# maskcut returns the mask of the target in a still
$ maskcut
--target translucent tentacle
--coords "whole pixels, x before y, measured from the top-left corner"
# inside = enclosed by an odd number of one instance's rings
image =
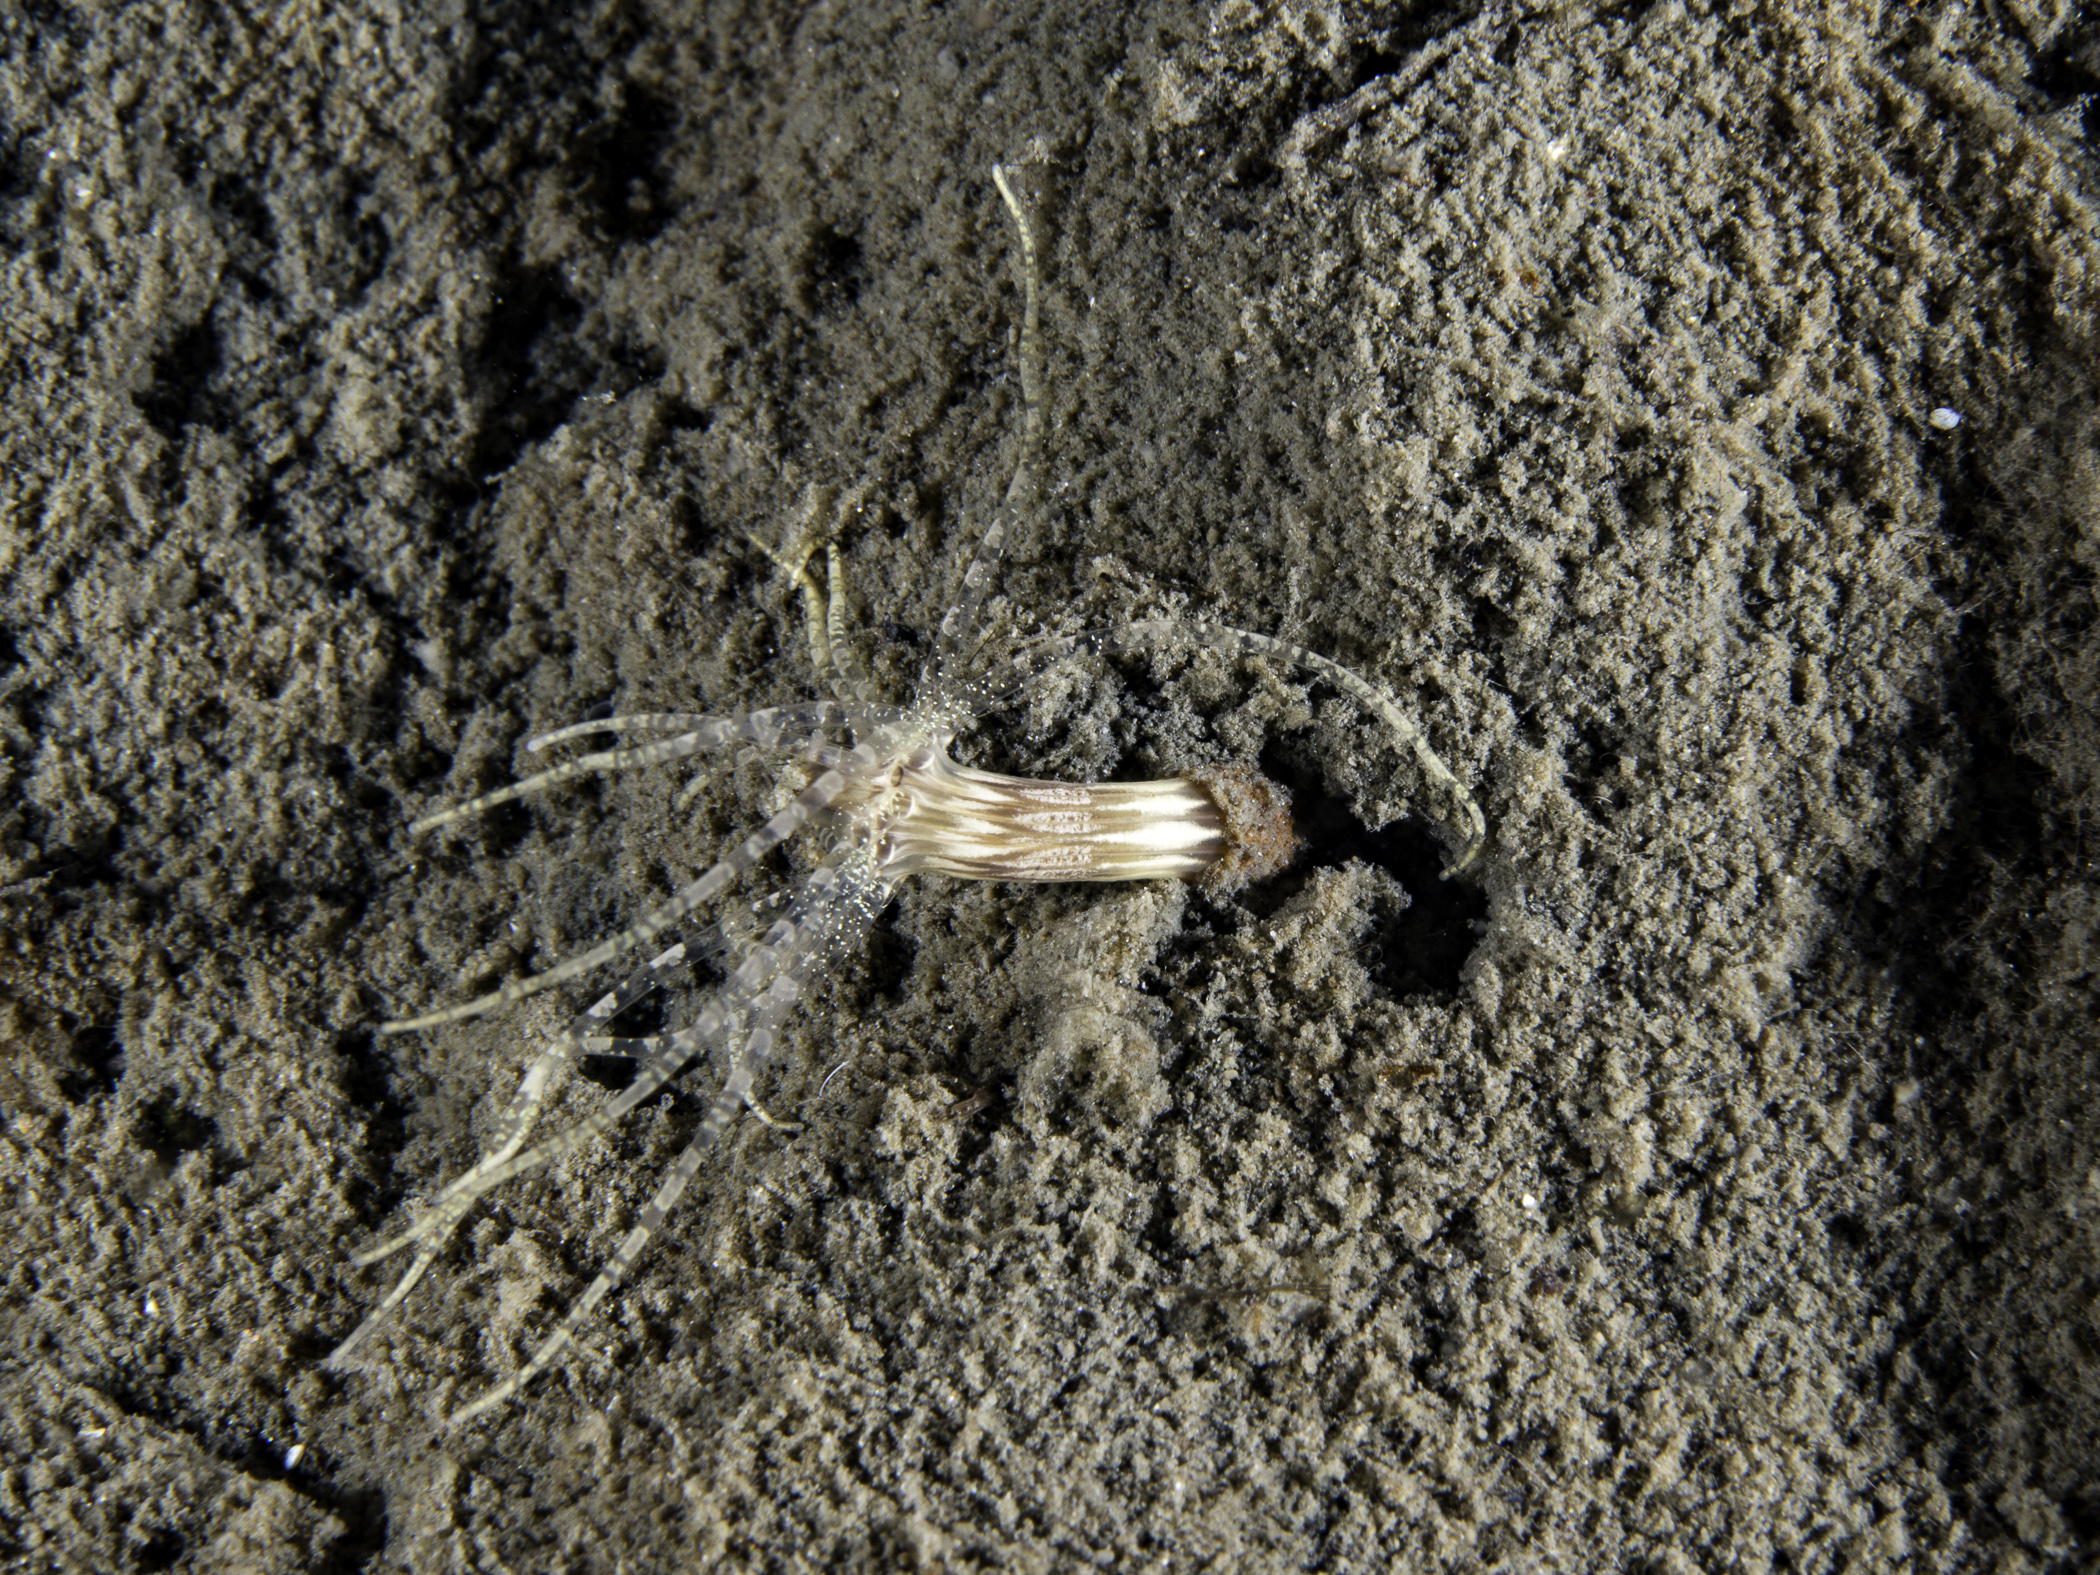
[[[526,751],[537,753],[552,745],[593,734],[633,731],[686,731],[729,722],[744,722],[750,731],[745,735],[758,744],[796,732],[813,732],[848,721],[846,712],[835,703],[829,701],[761,709],[739,718],[726,718],[703,714],[676,712],[625,713],[569,725],[525,740]]]
[[[803,561],[795,564],[792,573],[803,593],[810,632],[814,677],[819,685],[829,684],[858,710],[894,710],[876,704],[877,689],[861,661],[847,626],[843,558],[835,541],[825,543],[826,581],[820,586]]]
[[[688,731],[664,740],[591,753],[415,821],[409,828],[412,835],[440,827],[581,777],[665,763],[729,743],[747,743],[767,748],[776,747],[791,728],[776,710],[726,718],[700,717]],[[603,723],[583,723],[538,738],[528,746],[535,749],[555,740],[609,727],[621,719],[608,719]],[[842,716],[836,707],[796,708],[824,712],[822,722],[798,729],[805,734]]]
[[[569,1348],[578,1329],[624,1279],[740,1108],[749,1101],[756,1081],[771,1060],[778,1031],[820,961],[840,947],[859,939],[887,898],[890,887],[876,876],[866,850],[858,850],[835,866],[823,867],[835,877],[811,890],[797,921],[775,927],[793,930],[772,958],[770,980],[753,1002],[750,1027],[736,1051],[732,1067],[700,1127],[605,1266],[518,1371],[448,1419],[452,1424],[464,1423],[507,1401]],[[512,1160],[504,1169],[505,1175],[574,1147],[568,1133]],[[570,1132],[601,1124],[597,1116]]]
[[[1021,250],[1025,299],[1018,354],[1024,407],[1022,450],[1003,505],[995,514],[964,574],[961,594],[941,621],[932,670],[936,703],[959,699],[967,640],[1015,519],[1039,506],[1044,421],[1041,391],[1038,264],[1033,231],[1002,166],[993,166],[994,181],[1016,226]]]
[[[525,1142],[545,1105],[565,1081],[579,1047],[588,1043],[591,1034],[661,985],[672,971],[684,964],[689,954],[686,943],[679,941],[646,964],[620,990],[609,992],[576,1018],[531,1064],[497,1122],[492,1145],[472,1168],[446,1189],[448,1194],[513,1156]],[[404,1301],[442,1251],[463,1210],[452,1211],[442,1224],[431,1221],[353,1256],[352,1263],[360,1268],[390,1255],[413,1242],[422,1243],[414,1259],[384,1298],[326,1358],[323,1365],[339,1365]]]
[[[579,954],[527,979],[508,982],[500,989],[456,1006],[379,1026],[382,1033],[392,1034],[453,1022],[503,1008],[588,972],[652,941],[691,912],[718,897],[734,879],[831,804],[846,785],[839,768],[828,769],[765,825],[668,901],[649,912],[628,929],[583,954]]]

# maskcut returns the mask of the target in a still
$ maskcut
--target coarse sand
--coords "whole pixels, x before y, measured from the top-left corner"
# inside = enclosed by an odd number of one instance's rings
[[[1421,11],[1349,0],[1167,4],[46,4],[0,8],[0,1201],[0,1570],[2092,1570],[2100,1559],[2100,359],[2100,29],[2064,5],[1563,4]],[[1278,669],[1193,655],[1072,664],[964,740],[971,761],[1048,778],[1153,777],[1201,760],[1250,760],[1298,794],[1308,861],[1240,893],[915,881],[813,996],[765,1103],[799,1132],[744,1121],[576,1352],[500,1412],[449,1431],[438,1418],[511,1372],[603,1261],[697,1121],[712,1072],[601,1143],[492,1197],[385,1331],[339,1373],[318,1365],[392,1281],[348,1261],[471,1161],[526,1058],[590,992],[557,992],[503,1017],[389,1038],[375,1024],[542,967],[625,923],[765,817],[794,776],[768,760],[616,777],[413,839],[414,816],[529,770],[523,738],[610,707],[742,710],[811,694],[800,600],[770,557],[813,487],[834,489],[852,613],[882,686],[904,699],[1019,451],[1016,248],[989,169],[1014,164],[1043,239],[1049,505],[1019,531],[992,614],[1006,637],[1182,612],[1301,641],[1390,685],[1488,811],[1486,855],[1459,881],[1414,763],[1342,695]],[[805,848],[716,914],[729,956]],[[579,1120],[616,1077],[594,1065],[549,1120]]]

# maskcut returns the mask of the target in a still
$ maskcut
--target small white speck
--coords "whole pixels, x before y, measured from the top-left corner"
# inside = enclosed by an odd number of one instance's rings
[[[1938,407],[1931,412],[1928,418],[1930,425],[1941,431],[1952,431],[1959,427],[1963,418],[1959,412],[1947,407]]]
[[[150,1317],[158,1317],[160,1310],[154,1295],[149,1291],[145,1297],[143,1306],[145,1314]]]
[[[1539,1200],[1528,1192],[1521,1195],[1521,1207],[1528,1212],[1536,1212],[1539,1207]]]
[[[302,1442],[292,1446],[288,1449],[284,1457],[283,1468],[287,1471],[295,1469],[302,1458],[306,1447]]]

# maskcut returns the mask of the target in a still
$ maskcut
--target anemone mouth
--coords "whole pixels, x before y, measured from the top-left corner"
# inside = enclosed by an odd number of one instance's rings
[[[1069,784],[1006,776],[959,765],[940,748],[915,752],[900,769],[895,790],[903,807],[885,828],[879,867],[887,880],[927,871],[974,879],[1040,882],[1120,881],[1171,878],[1199,881],[1226,855],[1230,842],[1226,817],[1213,795],[1188,777],[1137,783]]]

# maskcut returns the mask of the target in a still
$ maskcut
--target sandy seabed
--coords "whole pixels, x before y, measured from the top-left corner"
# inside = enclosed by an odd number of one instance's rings
[[[0,1035],[0,1569],[30,1571],[881,1569],[2086,1570],[2100,1560],[2100,896],[2100,205],[2086,91],[2100,86],[2100,35],[2060,6],[1515,6],[1428,13],[1368,4],[341,6],[32,5],[0,12]],[[801,602],[769,554],[823,494],[875,678],[903,699],[1020,452],[1017,269],[990,166],[1018,167],[1043,240],[1049,504],[1020,527],[992,611],[995,637],[1182,613],[1296,638],[1392,686],[1487,809],[1485,857],[1448,884],[1437,800],[1387,734],[1324,684],[1203,653],[1074,664],[963,741],[969,759],[1045,777],[1159,776],[1201,759],[1256,760],[1306,808],[1309,861],[1240,894],[916,881],[818,988],[764,1097],[799,1133],[743,1122],[571,1358],[481,1423],[439,1421],[515,1367],[605,1259],[704,1106],[699,1086],[482,1206],[427,1282],[343,1373],[318,1367],[390,1281],[347,1260],[473,1159],[521,1066],[585,990],[433,1032],[385,1038],[374,1024],[543,967],[632,919],[765,817],[796,778],[765,761],[622,776],[414,840],[413,816],[527,770],[524,738],[608,706],[739,711],[812,693]],[[810,851],[779,856],[721,912],[724,956]],[[553,1114],[576,1121],[607,1098],[599,1067]]]

